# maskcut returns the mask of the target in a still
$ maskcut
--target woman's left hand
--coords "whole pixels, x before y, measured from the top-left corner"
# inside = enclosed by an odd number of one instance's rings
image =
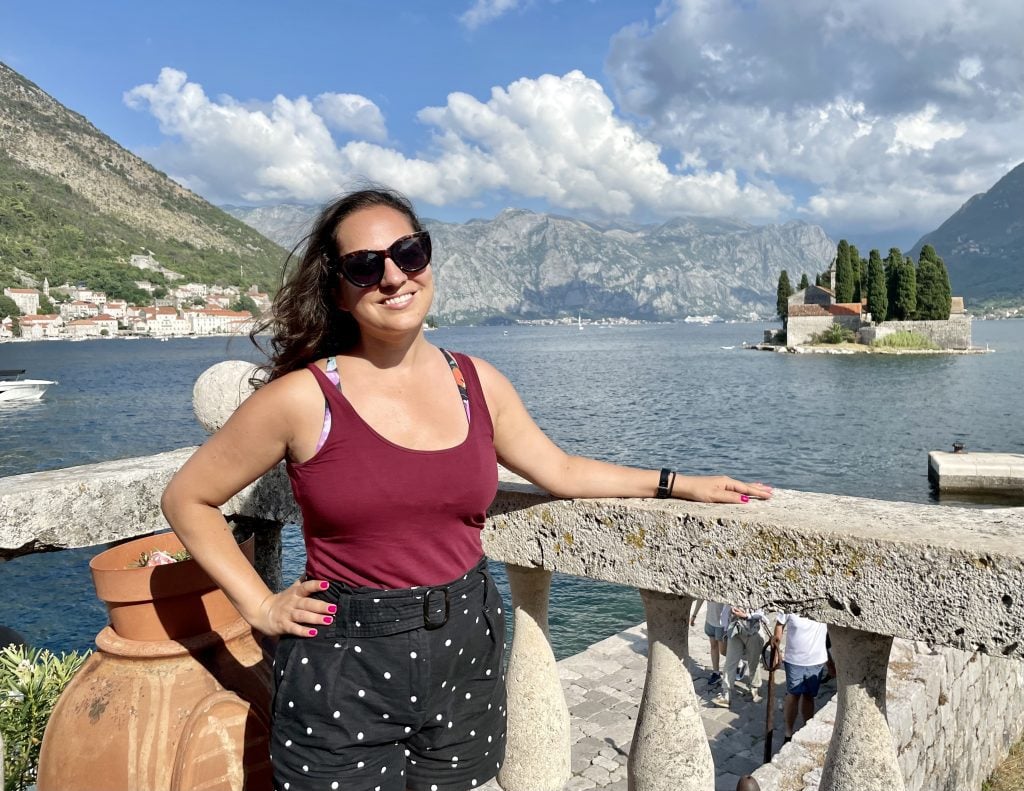
[[[772,487],[759,483],[746,483],[724,476],[677,476],[673,489],[673,497],[699,502],[716,503],[745,503],[752,499],[768,500],[772,494]]]

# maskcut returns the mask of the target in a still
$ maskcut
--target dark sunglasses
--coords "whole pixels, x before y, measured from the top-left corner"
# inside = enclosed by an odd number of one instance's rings
[[[432,244],[428,231],[420,231],[399,238],[385,250],[362,250],[348,253],[337,259],[335,268],[344,278],[358,288],[365,288],[379,284],[385,273],[385,259],[390,258],[400,270],[408,274],[419,272],[431,262]]]

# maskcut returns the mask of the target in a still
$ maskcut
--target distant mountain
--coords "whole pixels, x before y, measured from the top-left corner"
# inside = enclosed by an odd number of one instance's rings
[[[961,294],[976,301],[1011,298],[1024,299],[1024,162],[1008,173],[986,192],[974,196],[934,231],[923,236],[912,249],[915,260],[924,244],[931,244],[946,263],[954,294]]]
[[[507,209],[492,220],[475,220],[462,224],[424,220],[435,240],[435,272],[438,286],[434,312],[444,322],[473,322],[557,317],[581,313],[588,317],[626,317],[653,320],[679,319],[689,315],[719,315],[724,318],[774,315],[778,272],[787,268],[794,283],[804,271],[811,277],[828,267],[836,247],[820,227],[799,222],[759,227],[731,219],[682,218],[651,226],[600,224],[523,210]],[[286,248],[298,242],[317,210],[309,207],[276,206],[257,209],[225,208]]]
[[[196,281],[271,286],[278,281],[285,252],[245,225],[167,177],[96,129],[87,119],[65,107],[15,71],[0,62],[0,285],[17,285],[47,277],[52,285],[79,279],[114,292],[130,287],[132,280],[158,277],[127,266],[130,254],[150,251],[162,265]]]

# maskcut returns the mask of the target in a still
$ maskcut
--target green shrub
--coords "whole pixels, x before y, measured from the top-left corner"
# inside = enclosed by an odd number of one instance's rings
[[[811,335],[811,344],[836,344],[856,341],[856,334],[851,330],[845,327],[840,324],[834,323],[824,331]]]
[[[4,748],[4,791],[21,791],[35,782],[42,739],[47,722],[59,696],[88,656],[88,652],[80,655],[76,652],[55,656],[49,650],[10,645],[0,650],[0,727]]]
[[[898,331],[876,340],[872,343],[872,347],[901,349],[924,350],[934,350],[938,348],[928,338],[921,334],[913,331]]]

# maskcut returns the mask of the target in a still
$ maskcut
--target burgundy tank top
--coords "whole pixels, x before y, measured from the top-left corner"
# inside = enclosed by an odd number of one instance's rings
[[[497,489],[497,462],[493,442],[493,428],[475,368],[465,354],[454,355],[465,380],[471,416],[467,438],[455,447],[433,451],[413,450],[394,444],[377,433],[359,416],[345,397],[314,363],[307,366],[317,379],[333,418],[326,442],[307,462],[287,462],[292,489],[303,516],[303,530],[307,554],[306,573],[309,579],[338,580],[354,587],[389,589],[440,584],[454,579],[476,564],[483,554],[480,533]],[[452,398],[460,397],[453,387]]]

